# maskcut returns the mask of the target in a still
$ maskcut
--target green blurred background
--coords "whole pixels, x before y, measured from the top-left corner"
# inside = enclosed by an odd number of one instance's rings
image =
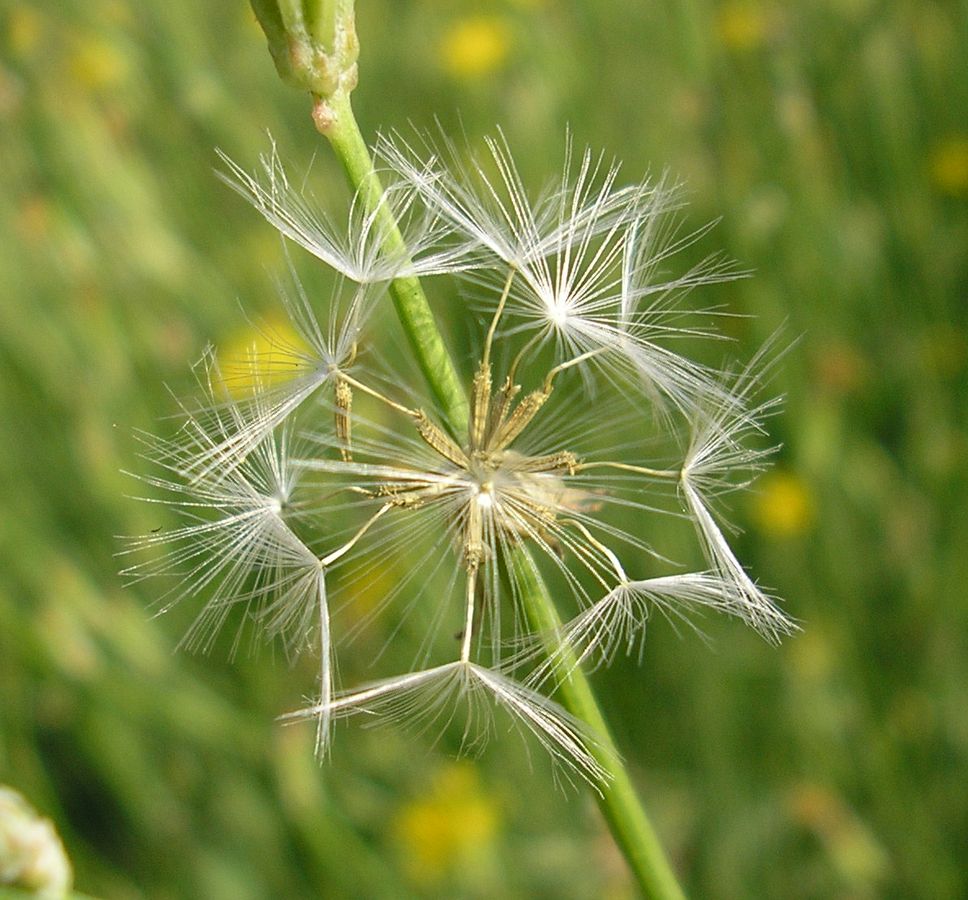
[[[564,132],[622,158],[628,179],[668,169],[688,184],[692,227],[723,216],[694,254],[723,249],[757,274],[701,298],[751,316],[730,326],[747,355],[780,324],[798,341],[778,379],[789,400],[772,433],[783,444],[777,466],[735,510],[741,556],[805,627],[776,650],[736,623],[711,623],[712,648],[659,622],[651,628],[643,666],[620,663],[594,677],[615,732],[689,893],[697,897],[960,897],[968,894],[968,434],[968,297],[968,16],[964,3],[911,0],[540,2],[358,0],[361,81],[354,101],[365,132],[441,123],[474,139],[503,126],[529,182],[537,186],[561,154]],[[283,264],[276,234],[213,176],[216,146],[251,168],[271,132],[296,168],[309,166],[316,196],[346,192],[308,117],[308,101],[278,81],[248,5],[67,0],[42,5],[5,0],[0,17],[0,776],[56,822],[75,865],[79,890],[107,898],[501,897],[618,898],[633,896],[622,864],[588,795],[555,791],[543,756],[499,738],[479,760],[456,762],[424,736],[341,727],[329,765],[313,762],[311,729],[281,728],[272,720],[313,691],[312,659],[290,668],[280,654],[189,656],[172,652],[193,610],[150,619],[154,585],[121,586],[116,537],[157,527],[158,512],[125,498],[138,487],[119,470],[139,468],[134,428],[166,429],[175,393],[191,390],[190,366],[208,341],[230,345],[246,338],[245,309],[272,314],[268,274]]]

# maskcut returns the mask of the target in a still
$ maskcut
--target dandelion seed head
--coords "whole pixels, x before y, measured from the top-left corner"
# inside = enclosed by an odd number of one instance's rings
[[[307,188],[295,190],[273,147],[260,178],[227,161],[230,182],[286,237],[335,270],[338,282],[329,298],[312,298],[294,274],[278,286],[290,326],[271,338],[289,367],[244,397],[217,395],[218,364],[210,354],[201,368],[203,401],[183,406],[183,427],[173,439],[148,439],[148,456],[162,474],[142,477],[184,521],[174,530],[133,540],[130,551],[160,551],[161,557],[124,570],[134,580],[162,575],[173,580],[162,606],[198,598],[203,609],[187,642],[206,647],[235,610],[262,634],[281,637],[292,654],[315,641],[320,658],[317,696],[287,720],[316,720],[318,753],[327,753],[333,720],[357,714],[459,732],[463,749],[476,753],[492,731],[496,709],[543,746],[566,771],[600,785],[605,775],[596,738],[543,693],[574,666],[606,665],[617,653],[639,654],[653,617],[693,628],[710,611],[738,617],[773,642],[797,626],[742,564],[729,544],[719,497],[745,486],[770,459],[763,423],[778,402],[761,396],[772,345],[737,372],[704,365],[682,352],[688,342],[717,336],[681,302],[695,288],[736,277],[736,270],[713,257],[682,274],[669,273],[677,254],[706,232],[683,232],[669,217],[681,203],[679,190],[664,178],[621,187],[617,164],[567,141],[561,176],[541,193],[528,192],[503,135],[488,141],[482,155],[465,154],[450,140],[412,142],[391,134],[381,139],[376,152],[387,189],[378,209],[358,194],[340,224],[317,208]],[[488,322],[473,377],[465,387],[470,413],[465,430],[452,430],[409,378],[389,369],[374,344],[373,322],[394,276],[446,275],[475,290]],[[410,670],[348,688],[339,684],[337,654],[380,619],[390,633],[374,664],[396,658],[407,618],[426,622]],[[654,545],[651,522],[663,515],[691,521],[705,569],[689,573]],[[526,603],[532,579],[549,580],[566,622],[552,634],[531,631]],[[352,625],[338,612],[370,589],[380,595]],[[398,220],[402,245],[388,253],[387,222]],[[640,440],[647,429],[663,440]]]

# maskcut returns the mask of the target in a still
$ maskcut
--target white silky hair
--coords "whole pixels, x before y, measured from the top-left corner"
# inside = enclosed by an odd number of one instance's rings
[[[639,654],[652,615],[692,624],[708,611],[738,617],[772,642],[798,627],[737,560],[718,509],[720,495],[745,487],[770,458],[763,421],[778,407],[776,398],[761,399],[763,374],[777,357],[775,340],[736,374],[696,361],[681,351],[692,339],[722,339],[708,323],[717,309],[691,310],[683,297],[697,288],[744,274],[715,256],[677,275],[668,272],[678,254],[704,235],[675,224],[683,192],[666,177],[620,187],[618,166],[590,150],[576,153],[569,138],[560,179],[534,197],[528,192],[503,135],[487,141],[485,155],[475,159],[448,139],[409,141],[391,134],[375,150],[387,191],[375,207],[359,192],[338,221],[317,207],[308,190],[293,188],[273,146],[257,178],[226,158],[227,180],[284,236],[333,269],[338,280],[327,304],[313,302],[295,274],[277,286],[297,341],[269,333],[270,356],[286,360],[282,371],[244,396],[229,396],[213,351],[199,368],[201,400],[182,406],[183,428],[172,438],[145,437],[146,457],[162,474],[138,475],[186,524],[132,540],[128,550],[162,554],[123,570],[132,581],[160,575],[174,582],[158,601],[163,609],[199,597],[203,609],[183,643],[205,649],[238,608],[261,634],[280,638],[293,656],[314,640],[320,656],[319,696],[284,719],[317,721],[317,753],[327,754],[334,720],[356,714],[443,728],[465,709],[463,745],[475,751],[492,730],[492,712],[500,707],[571,773],[601,785],[607,772],[596,736],[543,693],[576,666],[607,665],[617,653]],[[443,275],[476,289],[490,325],[470,389],[472,420],[467,434],[454,434],[408,379],[358,360],[393,277]],[[393,622],[383,650],[400,639],[402,621],[421,610],[427,623],[409,671],[343,690],[335,678],[340,649],[378,618]],[[690,572],[654,547],[647,522],[669,513],[659,494],[680,505],[671,515],[691,521],[705,569]],[[525,610],[532,581],[551,576],[565,623],[536,632]],[[346,629],[335,614],[397,558],[407,561],[369,610]],[[646,430],[645,421],[681,450],[675,460],[649,458],[646,440],[607,437]],[[459,658],[440,661],[445,627],[463,609]],[[402,249],[387,252],[390,221],[401,222]],[[242,375],[258,372],[261,359],[249,357]],[[294,503],[297,487],[312,499]],[[530,568],[517,568],[526,549]]]
[[[319,205],[304,188],[297,188],[292,184],[273,143],[270,152],[260,159],[261,174],[250,174],[222,152],[217,152],[227,171],[217,173],[222,180],[256,208],[273,227],[345,278],[360,285],[384,284],[400,276],[420,277],[458,271],[466,265],[467,247],[449,242],[453,230],[432,211],[417,205],[418,191],[403,182],[390,182],[375,205],[369,204],[369,183],[354,193],[343,218],[337,220]],[[400,249],[391,252],[387,247],[389,231],[402,228],[403,243]]]
[[[515,274],[508,301],[508,312],[519,320],[518,328],[555,347],[560,359],[596,352],[593,365],[635,375],[680,410],[691,411],[710,398],[727,403],[731,400],[716,372],[674,351],[668,344],[686,337],[714,335],[699,324],[681,324],[688,314],[679,301],[684,294],[700,286],[734,279],[745,274],[719,256],[711,256],[682,275],[668,276],[662,267],[673,257],[699,239],[707,229],[681,234],[673,214],[683,203],[681,188],[664,177],[618,188],[619,166],[588,149],[577,156],[568,138],[561,178],[531,201],[503,134],[486,141],[486,157],[465,159],[455,144],[443,137],[439,146],[427,138],[416,148],[398,135],[382,138],[376,149],[378,158],[404,182],[412,186],[426,205],[478,248],[479,256],[457,271],[485,288],[499,288],[509,267]],[[495,274],[495,261],[503,263],[506,271]]]

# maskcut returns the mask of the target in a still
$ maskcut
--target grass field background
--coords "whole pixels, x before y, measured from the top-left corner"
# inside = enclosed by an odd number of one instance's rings
[[[668,170],[689,188],[688,226],[722,219],[687,255],[723,250],[756,274],[700,298],[740,314],[728,327],[746,356],[779,326],[795,343],[777,377],[788,402],[771,429],[781,446],[776,468],[733,506],[742,557],[804,627],[776,650],[734,622],[709,622],[711,647],[656,620],[640,667],[622,661],[594,677],[618,741],[690,895],[703,898],[960,897],[968,894],[968,465],[968,15],[962,2],[823,0],[815,3],[611,0],[604,2],[358,0],[361,78],[354,100],[364,131],[437,127],[476,140],[502,127],[530,184],[540,185],[562,158],[565,133],[621,159],[628,181]],[[250,169],[272,133],[286,159],[309,173],[316,197],[346,197],[340,175],[308,118],[308,100],[279,83],[248,5],[70,0],[41,5],[11,1],[0,12],[0,776],[56,822],[76,868],[77,889],[104,898],[243,900],[316,897],[630,898],[628,877],[589,796],[555,790],[544,758],[500,737],[480,759],[455,761],[443,745],[403,732],[340,727],[330,763],[314,763],[310,729],[281,728],[273,719],[313,690],[312,659],[290,668],[280,654],[172,653],[194,610],[151,619],[152,584],[122,586],[117,537],[158,527],[158,512],[134,501],[138,427],[164,432],[176,395],[192,391],[190,367],[206,345],[244,346],[248,313],[273,315],[270,275],[284,264],[277,235],[214,176],[217,146]],[[460,307],[437,298],[460,351]],[[311,258],[295,258],[311,287],[322,283]]]

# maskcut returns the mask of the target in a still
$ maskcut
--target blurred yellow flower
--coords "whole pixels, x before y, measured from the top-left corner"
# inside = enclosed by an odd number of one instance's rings
[[[128,72],[128,65],[125,56],[113,43],[98,36],[88,35],[79,40],[70,59],[70,74],[80,87],[91,89],[97,89],[115,86],[124,80]]]
[[[443,66],[448,73],[457,78],[473,79],[490,74],[502,66],[508,55],[512,40],[511,30],[507,21],[503,17],[480,15],[466,18],[454,23],[440,41],[440,54]]]
[[[280,316],[272,319],[257,327],[249,327],[232,336],[220,348],[218,354],[219,370],[221,374],[221,386],[227,394],[235,398],[242,398],[250,395],[258,388],[267,388],[291,378],[300,368],[300,353],[308,348],[286,319]]]
[[[716,34],[722,44],[729,49],[739,51],[748,51],[761,46],[765,41],[768,31],[768,17],[761,7],[742,0],[725,4],[718,12],[715,23]]]
[[[937,145],[930,158],[929,165],[931,179],[937,189],[945,193],[956,196],[968,196],[968,135],[951,136]]]
[[[448,762],[437,772],[427,793],[404,806],[398,813],[393,826],[394,835],[403,853],[406,869],[414,882],[426,885],[437,883],[450,874],[476,868],[488,855],[499,824],[499,813],[496,802],[485,791],[475,765],[467,760]]]
[[[40,42],[44,27],[43,16],[32,6],[21,6],[16,7],[10,11],[7,17],[6,32],[7,43],[13,56],[19,58],[28,57],[33,54]]]
[[[766,535],[780,538],[791,537],[801,533],[811,525],[814,517],[814,501],[807,485],[795,473],[777,470],[766,474],[758,483],[758,491],[752,499],[752,514],[757,527]]]

